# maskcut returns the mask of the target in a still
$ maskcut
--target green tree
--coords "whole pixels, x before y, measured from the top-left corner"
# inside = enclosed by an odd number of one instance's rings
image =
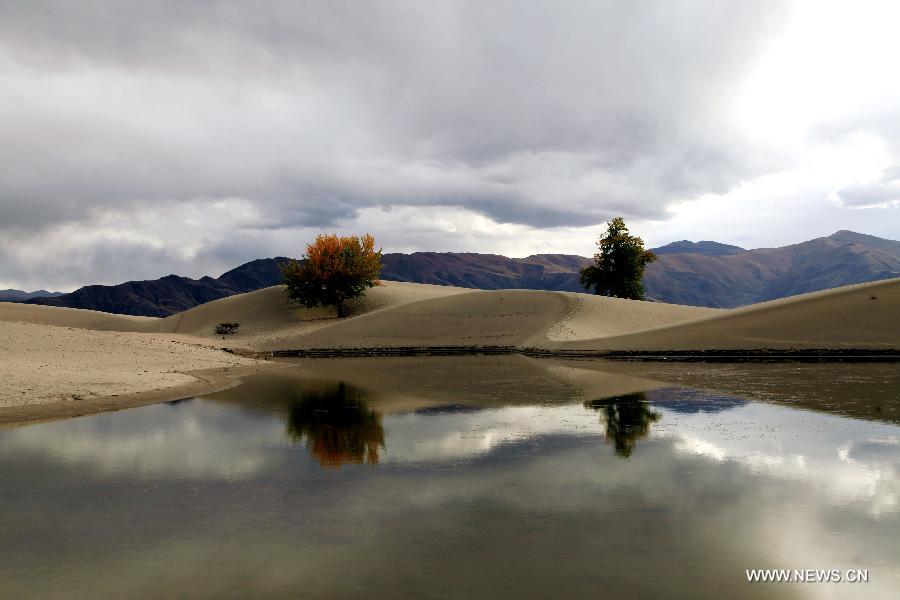
[[[630,457],[638,440],[647,436],[650,430],[650,424],[659,420],[662,416],[657,412],[650,410],[644,393],[633,393],[585,402],[585,407],[601,412],[605,415],[606,428],[605,435],[607,440],[613,444],[616,454],[621,457],[626,459]]]
[[[642,238],[630,235],[623,218],[617,217],[607,223],[607,233],[597,243],[598,251],[594,256],[594,263],[580,271],[580,282],[586,288],[600,295],[639,300],[643,299],[643,289],[642,280],[645,266],[657,259],[656,254],[644,249]]]
[[[378,279],[381,269],[381,250],[376,251],[374,237],[370,235],[341,237],[334,234],[321,234],[306,248],[306,252],[300,261],[291,261],[281,269],[288,297],[310,308],[317,306],[335,306],[339,319],[346,315],[345,304],[346,300],[362,298],[368,288],[380,285]]]

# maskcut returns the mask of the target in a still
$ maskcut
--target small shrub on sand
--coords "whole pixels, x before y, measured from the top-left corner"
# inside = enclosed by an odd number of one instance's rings
[[[215,335],[227,335],[235,333],[238,328],[240,327],[240,323],[231,323],[226,322],[217,324],[215,327]]]

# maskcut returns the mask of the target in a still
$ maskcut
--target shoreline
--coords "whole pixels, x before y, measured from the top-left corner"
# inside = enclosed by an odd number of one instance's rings
[[[116,411],[197,397],[222,391],[239,385],[244,377],[265,371],[292,367],[296,358],[380,358],[422,356],[438,357],[449,356],[501,356],[518,355],[533,358],[607,360],[616,362],[721,363],[837,363],[858,362],[867,363],[900,362],[900,350],[844,349],[786,350],[732,350],[672,351],[579,351],[497,346],[428,346],[423,347],[345,348],[326,348],[264,352],[256,352],[235,348],[222,350],[249,358],[261,359],[256,364],[199,370],[186,373],[196,380],[188,384],[127,394],[105,396],[97,398],[0,407],[0,430],[8,428]]]
[[[195,378],[193,382],[184,385],[126,394],[105,396],[91,399],[63,401],[37,404],[26,404],[0,407],[0,430],[20,426],[121,410],[191,398],[224,390],[238,385],[242,377],[278,367],[283,367],[285,363],[273,362],[222,368],[207,369],[184,373]]]
[[[336,348],[316,348],[260,352],[255,356],[270,356],[276,358],[318,358],[416,356],[510,355],[515,354],[538,358],[592,358],[613,360],[695,362],[795,361],[810,362],[900,362],[900,349],[857,349],[851,348],[789,349],[673,350],[576,350],[510,346],[395,346],[391,347]]]

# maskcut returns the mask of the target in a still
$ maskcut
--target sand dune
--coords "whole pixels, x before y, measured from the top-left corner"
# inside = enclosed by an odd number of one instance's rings
[[[120,315],[88,310],[23,304],[4,302],[0,302],[0,322],[18,322],[104,331],[149,331],[157,327],[160,319],[149,317]]]
[[[224,353],[207,340],[182,335],[162,334],[161,319],[118,315],[86,310],[7,303],[0,303],[0,424],[45,416],[74,415],[143,403],[172,399],[219,389],[237,370],[256,367],[259,361]]]
[[[89,310],[0,302],[0,321],[29,323],[104,331],[159,333],[172,333],[215,338],[213,331],[216,324],[223,322],[239,322],[241,327],[235,339],[252,338],[256,335],[268,336],[279,330],[295,330],[295,333],[338,322],[334,308],[309,309],[285,299],[283,286],[275,286],[206,303],[166,318],[120,315]],[[472,290],[447,286],[384,281],[384,285],[371,289],[366,296],[357,303],[348,304],[354,317],[387,308],[393,308],[424,300],[468,293]]]
[[[330,327],[291,338],[279,340],[279,344],[261,344],[260,349],[419,347],[424,346],[501,346],[545,347],[548,341],[575,339],[604,334],[620,335],[658,326],[719,314],[719,310],[623,300],[562,292],[523,290],[502,290],[498,291],[472,291],[459,295],[438,297],[386,309],[337,323]]]
[[[230,345],[258,348],[264,346],[280,347],[294,338],[341,322],[336,316],[334,308],[321,308],[309,309],[287,300],[281,285],[210,302],[147,325],[148,330],[212,337],[215,325],[224,322],[239,322],[241,326],[237,333],[228,337]],[[352,312],[351,321],[373,312],[396,308],[428,299],[454,296],[471,290],[446,286],[392,282],[386,282],[381,286],[371,289],[359,303],[351,302],[349,306]]]
[[[625,300],[570,293],[520,290],[474,291],[391,306],[311,331],[302,331],[273,340],[261,340],[255,347],[262,350],[327,348],[374,348],[444,346],[508,346],[569,351],[654,351],[794,349],[897,349],[900,345],[900,278],[802,295],[733,310],[721,310]]]
[[[329,327],[289,339],[287,348],[349,348],[440,345],[451,346],[519,345],[529,343],[531,339],[553,326],[570,307],[565,293],[516,290],[500,291],[468,291],[462,294],[433,298],[386,309],[339,322]],[[264,349],[276,349],[265,345]]]
[[[550,341],[571,341],[631,334],[649,329],[717,316],[725,312],[721,309],[675,305],[653,302],[642,302],[584,294],[569,293],[570,308],[568,314],[552,328],[548,332],[547,336]]]
[[[182,387],[201,381],[196,375],[202,371],[254,365],[257,361],[225,353],[217,349],[192,343],[142,333],[102,331],[28,323],[0,321],[0,407],[43,404],[70,401],[89,403],[93,400]]]
[[[610,336],[551,344],[552,348],[598,350],[740,350],[775,349],[900,349],[900,278],[887,281],[863,284],[807,294],[720,312],[709,317],[683,323],[644,330],[625,335]]]
[[[173,334],[224,346],[212,333],[217,322],[241,322],[240,332],[226,339],[230,347],[267,351],[288,349],[453,346],[514,346],[561,350],[619,350],[786,349],[897,348],[900,343],[900,278],[807,294],[732,310],[711,309],[635,301],[564,292],[521,290],[486,291],[389,281],[369,291],[348,319],[336,319],[333,309],[308,309],[287,301],[280,286],[210,302],[164,319],[125,316],[73,309],[0,303],[0,320],[107,331]]]

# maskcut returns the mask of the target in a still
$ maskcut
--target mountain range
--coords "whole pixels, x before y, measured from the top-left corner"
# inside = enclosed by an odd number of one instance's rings
[[[841,286],[900,277],[900,242],[847,231],[839,231],[829,236],[778,248],[766,248],[721,254],[666,252],[666,247],[655,250],[660,259],[647,267],[644,284],[647,295],[668,303],[730,308]]]
[[[98,285],[85,286],[73,292],[55,297],[37,297],[24,301],[31,304],[87,309],[129,315],[164,317],[210,301],[275,285],[281,282],[281,266],[291,259],[282,257],[271,259],[261,259],[252,261],[227,272],[217,278],[206,276],[197,280],[175,275],[169,275],[156,280],[132,281],[112,286]]]
[[[647,299],[670,303],[725,308],[731,308],[798,294],[847,285],[892,278],[900,276],[900,242],[884,239],[848,231],[839,231],[832,235],[785,247],[750,250],[710,241],[678,241],[653,250],[659,259],[646,268],[644,282]],[[591,259],[575,255],[544,254],[520,258],[475,254],[415,253],[408,255],[385,255],[383,279],[487,289],[516,288],[574,291],[584,291],[579,282],[578,271],[589,264]]]
[[[680,241],[653,249],[659,259],[647,267],[644,282],[646,298],[669,303],[728,308],[834,287],[892,278],[900,276],[900,242],[847,231],[838,231],[833,235],[783,247],[751,250],[711,241]],[[418,252],[410,254],[389,253],[383,256],[382,279],[483,289],[524,289],[584,291],[579,282],[578,270],[591,263],[591,258],[561,254],[541,254],[519,259],[490,254]],[[209,301],[281,283],[280,266],[291,259],[278,257],[252,261],[215,278],[194,279],[171,275],[156,280],[134,281],[112,286],[91,285],[57,297],[37,297],[26,299],[27,303],[90,309],[131,315],[166,316]]]
[[[5,302],[19,302],[37,297],[53,297],[63,295],[63,292],[53,292],[45,290],[39,290],[30,292],[14,289],[5,289],[0,291],[0,301]]]

